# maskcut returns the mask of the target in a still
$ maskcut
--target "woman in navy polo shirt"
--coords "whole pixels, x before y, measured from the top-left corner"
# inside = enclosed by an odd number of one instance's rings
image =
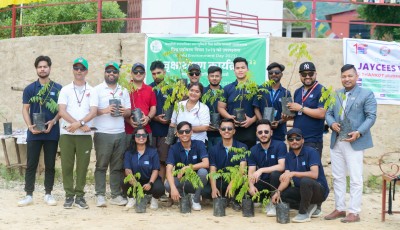
[[[159,162],[159,157],[156,149],[149,146],[149,135],[141,125],[134,130],[133,135],[133,143],[130,149],[125,153],[124,160],[125,175],[140,173],[141,177],[138,181],[143,187],[144,192],[147,194],[151,194],[152,196],[150,208],[153,209],[158,209],[158,199],[165,193],[165,189],[160,177],[159,176],[160,163]],[[131,208],[135,205],[135,200],[132,195],[128,195],[129,199],[126,208]],[[123,185],[125,194],[130,186],[129,182],[128,184]]]

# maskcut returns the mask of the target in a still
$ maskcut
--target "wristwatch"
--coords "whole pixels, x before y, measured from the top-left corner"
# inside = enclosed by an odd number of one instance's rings
[[[149,182],[150,186],[153,186],[153,182]]]
[[[80,120],[81,127],[85,125],[85,122],[82,120]]]

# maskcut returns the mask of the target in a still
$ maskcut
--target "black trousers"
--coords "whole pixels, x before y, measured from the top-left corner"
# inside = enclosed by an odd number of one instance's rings
[[[220,178],[216,180],[216,186],[220,193],[221,197],[225,197],[226,190],[228,186],[228,183],[226,182],[221,178]],[[202,197],[209,199],[212,199],[212,192],[211,183],[207,183],[202,190]]]
[[[256,144],[257,137],[256,136],[256,126],[254,123],[247,128],[240,127],[236,127],[236,132],[234,136],[235,139],[245,144],[246,144],[249,149]]]
[[[282,172],[277,171],[273,171],[270,175],[269,179],[264,182],[266,182],[270,184],[267,184],[260,180],[256,183],[253,185],[258,189],[256,190],[261,191],[265,189],[269,190],[271,192],[266,196],[270,197],[274,194],[270,193],[278,188],[280,183],[279,178],[282,174]],[[263,193],[262,196],[260,197],[261,201],[265,196]]]
[[[44,152],[45,174],[45,178],[44,182],[45,190],[46,194],[50,194],[53,189],[54,182],[55,168],[55,162],[58,145],[58,141],[42,140],[44,141],[31,141],[27,142],[27,167],[25,175],[25,190],[28,195],[32,195],[35,187],[36,172],[38,165],[41,151],[42,147]]]
[[[321,160],[322,158],[323,142],[306,142],[305,141],[304,146],[308,146],[314,148],[319,154]]]
[[[158,177],[155,181],[151,187],[152,188],[148,191],[144,191],[145,194],[151,194],[155,199],[159,199],[161,196],[165,194],[165,188],[162,182],[160,177]],[[132,194],[128,194],[127,193],[127,192],[130,186],[131,188],[131,184],[127,183],[125,185],[124,183],[122,187],[123,191],[123,195],[124,194],[127,194],[128,197],[132,198],[133,197]],[[148,180],[144,181],[145,180],[139,180],[139,182],[143,187],[143,185],[148,183],[149,182]]]
[[[300,182],[300,187],[289,187],[281,192],[281,197],[283,202],[289,203],[290,207],[294,209],[298,209],[300,214],[306,214],[308,208],[310,204],[321,204],[325,200],[324,195],[326,189],[315,180],[307,177],[303,177]]]

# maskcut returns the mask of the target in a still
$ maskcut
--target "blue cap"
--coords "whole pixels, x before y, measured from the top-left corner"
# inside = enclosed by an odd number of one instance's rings
[[[287,132],[287,137],[291,136],[291,135],[295,134],[299,136],[303,137],[302,131],[298,128],[293,128]]]
[[[132,69],[132,71],[138,67],[144,68],[142,69],[145,70],[145,66],[141,63],[137,62],[138,63],[133,64]]]

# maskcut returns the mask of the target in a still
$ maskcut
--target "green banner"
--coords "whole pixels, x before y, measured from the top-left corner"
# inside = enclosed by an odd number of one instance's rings
[[[187,79],[187,68],[190,63],[197,63],[201,68],[202,75],[199,81],[206,87],[209,83],[207,77],[207,71],[210,66],[218,66],[223,70],[221,85],[224,86],[236,80],[234,72],[233,60],[237,57],[242,57],[247,59],[251,73],[257,83],[260,84],[264,82],[266,78],[266,65],[269,61],[269,49],[269,37],[250,36],[242,37],[226,35],[221,36],[215,35],[206,35],[202,36],[190,36],[183,37],[173,36],[148,36],[146,47],[146,66],[147,70],[146,83],[148,84],[153,81],[149,68],[151,63],[156,60],[162,61],[165,65],[167,75],[176,75]]]

